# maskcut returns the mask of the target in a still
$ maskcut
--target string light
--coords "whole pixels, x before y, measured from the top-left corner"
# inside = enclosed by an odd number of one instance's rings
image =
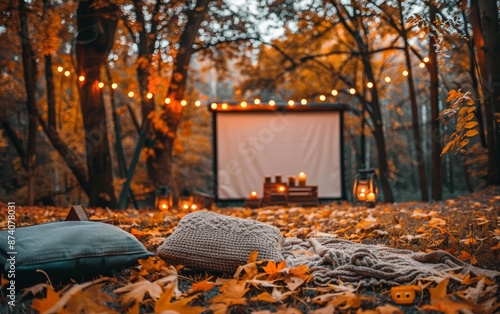
[[[424,57],[423,62],[427,63],[428,61],[429,63],[429,58],[428,57]]]
[[[166,103],[164,104],[168,104],[167,105],[171,103],[171,99],[167,97],[168,98],[165,98],[164,102]]]
[[[133,91],[129,91],[128,96],[129,97],[131,98],[134,97],[135,93]]]
[[[333,96],[337,96],[338,95],[338,91],[334,89],[334,90],[331,91],[331,93]]]
[[[288,102],[288,106],[293,107],[295,104],[296,103],[292,100],[289,100]]]
[[[113,88],[111,89],[115,89],[119,86],[118,85],[117,83],[112,83],[111,87]]]
[[[274,100],[270,100],[269,102],[269,106],[275,106],[276,104],[276,102]]]
[[[186,106],[187,105],[187,101],[186,100],[182,100],[181,102],[181,106]]]
[[[64,74],[67,78],[70,74],[70,71],[65,71]]]
[[[419,65],[420,68],[424,68],[425,67],[425,63],[421,62]]]
[[[99,82],[98,85],[99,88],[103,88],[104,87],[104,83],[103,82]]]
[[[228,108],[228,104],[227,103],[223,103],[222,105],[222,109],[225,110]]]
[[[320,101],[325,101],[326,100],[326,96],[324,95],[320,95],[319,97]]]
[[[307,100],[306,99],[302,99],[301,102],[302,105],[306,105],[307,104]]]
[[[254,101],[254,104],[259,105],[261,103],[260,99],[256,98]]]
[[[211,107],[213,110],[217,109],[217,105],[218,107],[217,103],[213,103],[212,102]]]
[[[60,73],[63,71],[63,67],[62,66],[58,66],[60,67],[57,67],[57,71]]]
[[[195,100],[195,105],[196,107],[200,107],[201,105],[201,101],[197,100],[196,102]]]
[[[78,76],[80,77],[78,78],[80,82],[83,82],[85,80],[85,76],[81,75],[82,76]]]
[[[368,82],[367,85],[368,88],[372,88],[373,87],[373,83],[372,82]]]
[[[354,88],[350,88],[349,91],[349,93],[354,95],[356,92],[356,90]]]
[[[152,99],[153,97],[153,93],[149,92],[148,92],[146,96],[148,100],[149,99]]]
[[[242,108],[246,108],[248,104],[246,103],[248,102],[242,101],[240,104],[240,105]]]
[[[404,75],[402,76],[408,76],[409,72],[406,70],[404,70],[402,74]]]
[[[391,80],[392,79],[388,76],[386,76],[384,80],[385,80],[385,82],[389,83]]]

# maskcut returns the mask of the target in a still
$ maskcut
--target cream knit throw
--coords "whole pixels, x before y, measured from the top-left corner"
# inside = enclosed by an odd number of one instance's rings
[[[172,234],[166,238],[164,242],[158,249],[158,255],[166,261],[174,265],[181,264],[189,268],[204,270],[234,273],[240,265],[246,264],[251,251],[259,251],[258,259],[279,261],[283,260],[281,251],[283,238],[278,228],[254,220],[237,218],[210,212],[200,211],[188,214],[181,219]]]
[[[470,272],[476,275],[484,275],[493,279],[500,276],[499,272],[481,269],[464,263],[453,256],[443,251],[437,251],[425,254],[417,253],[407,250],[395,249],[377,245],[366,245],[340,239],[326,237],[328,238],[312,238],[308,239],[288,238],[283,245],[283,254],[288,266],[294,266],[305,264],[309,267],[313,278],[313,282],[317,285],[325,285],[329,283],[337,284],[339,280],[346,284],[368,286],[381,284],[387,284],[391,286],[413,284],[417,279],[434,275],[439,276],[447,276],[450,270],[460,271],[464,273]]]

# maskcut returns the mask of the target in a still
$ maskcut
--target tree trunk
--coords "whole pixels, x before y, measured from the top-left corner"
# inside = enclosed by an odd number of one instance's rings
[[[442,151],[441,136],[439,120],[439,92],[438,69],[438,62],[435,44],[436,44],[435,36],[431,34],[429,42],[429,61],[427,65],[430,73],[430,94],[431,116],[431,129],[432,149],[431,156],[432,164],[431,162],[432,184],[432,200],[441,200],[442,196],[442,173],[441,160],[440,156]],[[429,4],[430,13],[429,14],[430,22],[433,24],[438,10],[434,4]]]
[[[170,98],[171,102],[165,106],[162,118],[166,123],[169,130],[168,134],[161,133],[159,130],[153,130],[156,143],[154,147],[155,156],[147,160],[148,174],[153,183],[158,186],[162,185],[166,185],[170,187],[174,195],[178,196],[178,189],[172,175],[172,157],[173,145],[178,127],[182,116],[182,111],[181,100],[183,99],[186,86],[189,63],[191,56],[194,51],[193,46],[198,31],[208,9],[208,5],[211,0],[198,0],[194,8],[190,9],[187,13],[187,22],[179,42],[179,51],[174,62],[173,73],[166,97]]]
[[[24,0],[19,0],[18,3],[20,23],[21,26],[20,37],[22,52],[22,57],[24,80],[27,97],[27,107],[29,118],[28,140],[27,147],[27,154],[28,182],[28,205],[34,205],[35,197],[35,183],[36,147],[37,126],[36,115],[35,82],[36,76],[36,61],[29,41],[29,37],[27,13],[27,8]]]
[[[117,15],[118,9],[114,4],[97,10],[92,7],[93,1],[80,1],[77,11],[78,34],[76,43],[77,73],[79,77],[83,76],[84,80],[78,82],[80,100],[85,132],[86,144],[88,178],[89,182],[89,206],[96,207],[108,207],[115,208],[117,204],[113,186],[112,166],[107,133],[107,124],[103,96],[98,85],[100,81],[100,71],[113,45],[115,32],[117,24]]]
[[[488,165],[487,184],[492,185],[496,185],[500,184],[500,57],[500,33],[498,17],[498,9],[496,0],[485,0],[477,2],[479,10],[480,22],[480,26],[483,42],[476,41],[476,48],[478,52],[482,81],[484,88],[484,92],[486,108],[486,119],[488,154]]]
[[[416,154],[418,174],[422,201],[428,201],[429,199],[425,168],[425,164],[421,138],[419,124],[418,107],[411,63],[410,52],[410,48],[408,42],[407,33],[405,29],[403,11],[402,5],[401,1],[398,1],[401,26],[401,33],[404,43],[404,49],[406,66],[408,73],[407,79],[410,96],[412,119],[412,124],[413,136]]]

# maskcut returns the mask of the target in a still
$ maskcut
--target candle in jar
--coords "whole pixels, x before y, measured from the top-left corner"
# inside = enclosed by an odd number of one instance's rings
[[[307,176],[305,172],[300,172],[298,175],[298,185],[301,186],[305,186],[306,184],[306,182]]]
[[[258,195],[256,191],[252,191],[250,194],[250,199],[257,199],[258,197]]]
[[[289,176],[288,181],[288,185],[291,186],[295,186],[295,182],[296,182],[295,176]]]

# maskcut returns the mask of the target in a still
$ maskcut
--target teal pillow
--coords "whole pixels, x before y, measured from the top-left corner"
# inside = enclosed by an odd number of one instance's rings
[[[119,228],[109,224],[86,221],[63,221],[16,228],[14,234],[10,234],[7,230],[0,232],[0,266],[5,278],[8,278],[10,264],[9,257],[15,256],[15,270],[16,282],[21,284],[25,281],[47,280],[38,270],[44,270],[52,281],[67,281],[71,279],[78,281],[91,278],[98,275],[107,275],[113,270],[118,270],[136,264],[138,259],[146,258],[155,254],[149,252],[135,237]],[[15,249],[9,248],[8,235],[15,236]],[[17,253],[14,255],[9,253],[13,251]]]

